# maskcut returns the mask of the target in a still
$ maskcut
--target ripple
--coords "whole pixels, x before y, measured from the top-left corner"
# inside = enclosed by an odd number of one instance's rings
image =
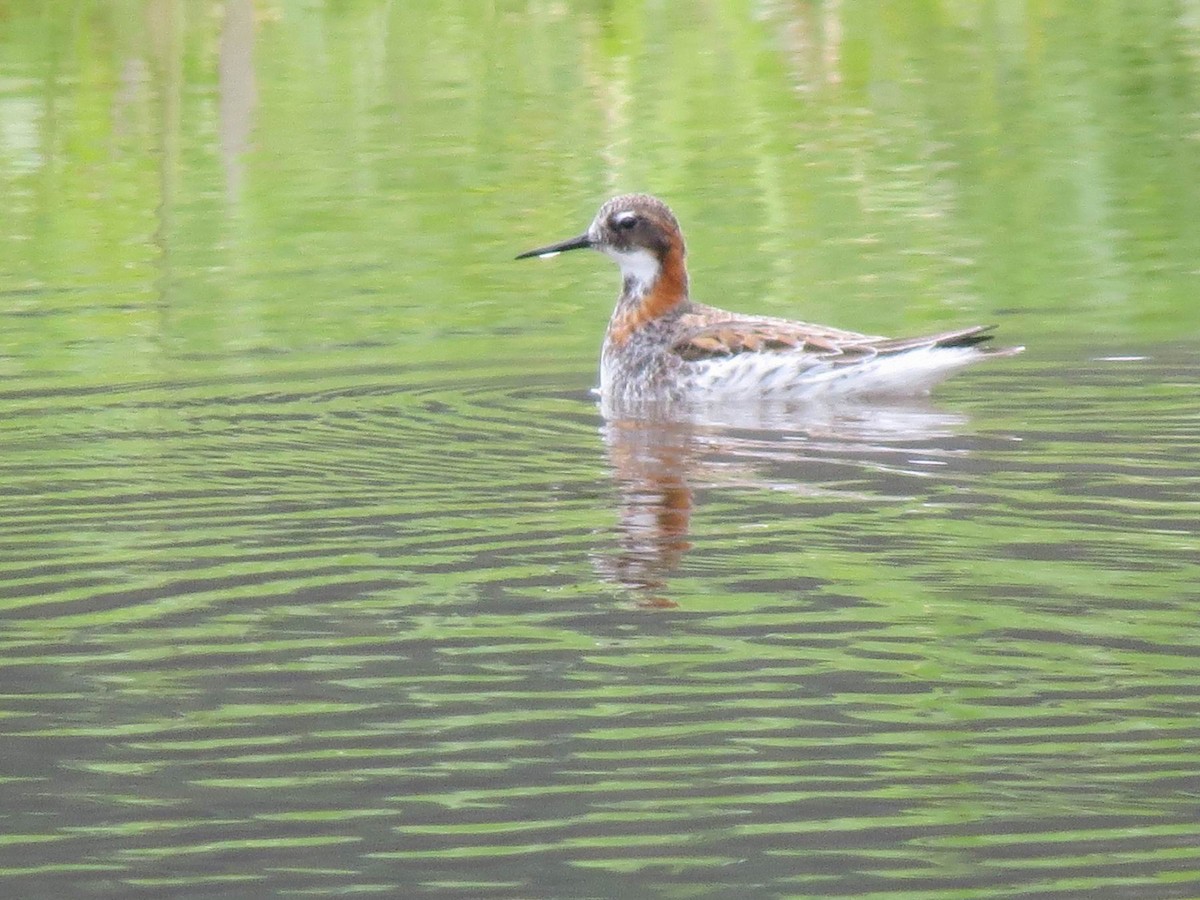
[[[894,429],[864,409],[797,422],[601,421],[582,372],[526,371],[501,377],[446,370],[435,381],[398,367],[279,373],[274,380],[233,378],[5,396],[25,424],[0,466],[10,489],[2,499],[3,717],[11,771],[0,798],[16,816],[5,842],[24,858],[3,870],[9,883],[51,890],[119,884],[124,895],[277,889],[398,891],[396,872],[415,872],[425,892],[512,897],[546,892],[537,871],[603,895],[702,884],[719,893],[757,882],[804,894],[904,884],[908,895],[1105,892],[1196,869],[1191,791],[1200,683],[1191,659],[1197,561],[1186,525],[1194,515],[1196,424],[1181,394],[1162,398],[1155,421],[1174,443],[1133,436],[1127,386],[1100,393],[1081,375],[1092,409],[1065,424],[994,398],[976,410],[987,428],[931,408],[893,412]],[[1102,407],[1118,440],[1103,444],[1087,427]]]

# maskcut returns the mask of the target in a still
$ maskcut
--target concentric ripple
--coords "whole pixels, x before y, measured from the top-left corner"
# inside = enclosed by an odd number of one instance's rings
[[[861,410],[751,428],[692,421],[600,421],[585,372],[444,373],[438,381],[397,367],[272,372],[271,376],[117,385],[102,391],[13,383],[0,397],[10,429],[3,464],[3,638],[6,847],[0,877],[16,896],[257,896],[349,891],[385,896],[814,896],[1192,896],[1200,861],[1195,802],[1200,678],[1195,661],[1199,434],[1186,390],[1162,393],[1151,433],[1124,396],[1165,373],[1129,366],[1107,385],[1084,369],[1058,412],[1005,407],[1002,372],[981,375],[966,416],[934,408]],[[1194,388],[1194,366],[1172,376]]]

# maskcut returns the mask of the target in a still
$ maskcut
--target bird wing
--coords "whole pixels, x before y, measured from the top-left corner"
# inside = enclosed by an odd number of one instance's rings
[[[856,333],[803,322],[763,317],[740,317],[718,318],[724,311],[708,310],[683,317],[680,324],[684,326],[682,336],[672,345],[672,351],[685,361],[725,358],[747,353],[807,353],[835,365],[850,364],[880,355],[889,355],[923,347],[968,347],[991,339],[991,326],[977,326],[918,337],[897,339]]]

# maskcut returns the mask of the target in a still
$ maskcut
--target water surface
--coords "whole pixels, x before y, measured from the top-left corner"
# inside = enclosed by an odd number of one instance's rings
[[[1195,897],[1200,890],[1198,606],[1200,602],[1200,313],[1197,305],[1200,22],[1186,4],[694,4],[513,4],[29,2],[0,7],[0,176],[8,203],[0,234],[0,735],[0,888],[7,897],[245,897],[334,895],[501,897]],[[994,321],[1026,354],[963,373],[927,401],[721,413],[690,420],[603,418],[592,395],[598,344],[618,280],[608,261],[584,254],[517,264],[514,253],[580,231],[607,194],[633,188],[667,197],[685,224],[696,296],[711,303],[892,334]]]

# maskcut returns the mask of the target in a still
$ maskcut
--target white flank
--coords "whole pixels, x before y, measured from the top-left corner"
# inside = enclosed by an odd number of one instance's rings
[[[798,400],[826,396],[877,395],[902,395],[926,392],[952,372],[981,358],[982,354],[973,348],[928,347],[839,366],[804,355],[783,353],[746,354],[694,363],[691,385],[697,395],[717,399],[752,397]]]

